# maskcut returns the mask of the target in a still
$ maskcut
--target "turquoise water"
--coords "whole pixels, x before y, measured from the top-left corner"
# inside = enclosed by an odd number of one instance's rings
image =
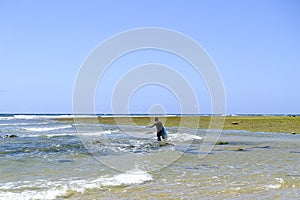
[[[161,147],[157,145],[155,130],[142,127],[92,124],[81,123],[77,124],[63,123],[52,119],[58,117],[72,117],[56,115],[13,115],[0,117],[0,199],[165,199],[299,199],[300,193],[300,135],[273,133],[255,133],[243,131],[224,131],[219,140],[226,141],[228,145],[216,145],[210,153],[205,155],[199,150],[207,131],[188,129],[181,131],[174,127],[167,127],[170,145]],[[16,135],[16,138],[7,138],[6,135]]]

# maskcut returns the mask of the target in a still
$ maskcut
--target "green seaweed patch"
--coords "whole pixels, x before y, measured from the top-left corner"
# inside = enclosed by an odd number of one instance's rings
[[[216,145],[228,145],[230,143],[223,141],[219,141],[214,144]]]
[[[232,147],[226,147],[222,150],[229,151],[248,151],[246,149],[239,147],[234,147],[230,146]]]
[[[246,151],[242,148],[237,148],[236,151]]]
[[[133,145],[129,145],[128,148],[135,148],[135,146]]]
[[[167,145],[176,146],[173,144],[168,142],[162,141],[158,143],[158,146],[169,146]]]

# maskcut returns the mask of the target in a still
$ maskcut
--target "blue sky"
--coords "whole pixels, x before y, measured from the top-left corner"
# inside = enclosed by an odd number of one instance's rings
[[[299,88],[300,60],[300,2],[296,0],[237,1],[233,0],[223,1],[184,1],[174,0],[160,1],[156,0],[148,1],[47,1],[18,1],[0,0],[0,107],[0,113],[72,113],[72,98],[75,80],[82,64],[89,54],[97,45],[113,35],[131,29],[147,27],[159,27],[178,31],[190,37],[202,45],[216,65],[222,78],[226,93],[226,110],[227,114],[242,113],[300,113],[300,92]],[[115,81],[132,66],[152,62],[166,63],[173,66],[189,80],[198,97],[201,113],[210,113],[209,91],[205,90],[205,82],[186,70],[185,63],[174,57],[161,52],[146,51],[120,59],[120,65],[129,67],[119,71],[120,67],[113,68],[112,72],[99,83],[95,98],[96,112],[107,113],[111,111],[110,105],[113,81]],[[164,110],[164,112],[173,113],[179,112],[179,106],[174,95],[162,88],[155,88],[148,86],[136,91],[129,101],[130,112],[146,113]]]

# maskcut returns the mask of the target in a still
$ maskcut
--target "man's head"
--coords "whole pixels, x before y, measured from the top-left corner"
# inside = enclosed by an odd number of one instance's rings
[[[155,117],[155,121],[157,122],[158,121],[158,117]]]

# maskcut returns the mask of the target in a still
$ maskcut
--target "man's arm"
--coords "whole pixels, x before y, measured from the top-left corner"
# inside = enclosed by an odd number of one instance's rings
[[[155,122],[153,125],[147,126],[145,127],[148,128],[153,128],[156,124]]]

